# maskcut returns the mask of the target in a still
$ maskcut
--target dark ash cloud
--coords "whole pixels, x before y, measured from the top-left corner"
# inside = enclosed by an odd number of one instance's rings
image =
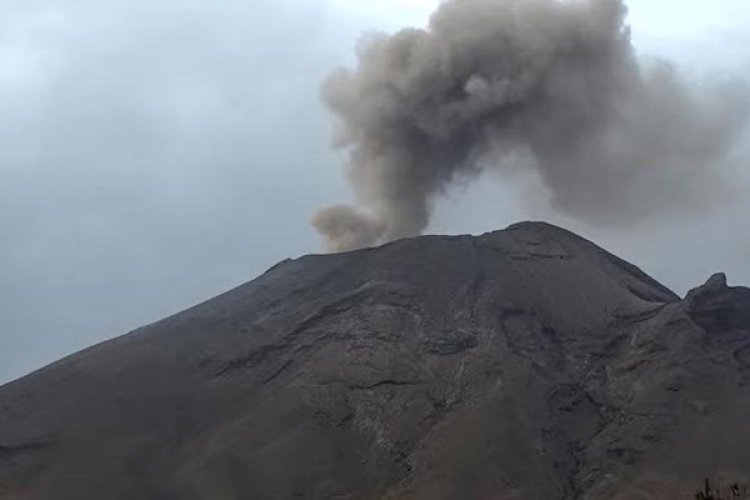
[[[643,63],[635,54],[625,20],[627,9],[621,0],[449,0],[436,11],[426,29],[405,29],[393,35],[373,34],[363,38],[357,50],[358,64],[354,70],[338,70],[326,80],[323,93],[325,102],[339,121],[336,145],[348,152],[347,173],[360,207],[334,207],[317,213],[313,225],[326,237],[332,250],[340,251],[419,234],[429,225],[432,201],[457,180],[476,176],[486,169],[531,169],[547,189],[553,209],[589,222],[611,224],[637,221],[668,212],[677,212],[716,200],[727,186],[721,168],[745,124],[749,103],[745,85],[739,81],[699,85],[682,77],[668,62]]]

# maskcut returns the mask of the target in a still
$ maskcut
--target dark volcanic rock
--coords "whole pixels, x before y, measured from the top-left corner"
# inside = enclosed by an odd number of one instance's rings
[[[517,499],[690,498],[706,475],[746,481],[750,459],[750,332],[750,289],[727,287],[725,279],[717,276],[682,300],[634,267],[567,231],[541,223],[526,223],[479,237],[424,237],[342,255],[312,256],[282,263],[250,283],[185,312],[66,359],[0,389],[0,498],[93,500],[158,499]]]
[[[709,279],[706,284],[691,291],[687,296],[685,301],[689,308],[690,317],[697,323],[709,331],[721,332],[742,330],[750,332],[750,289],[742,287],[731,288],[727,286],[727,277],[723,274],[716,274]]]

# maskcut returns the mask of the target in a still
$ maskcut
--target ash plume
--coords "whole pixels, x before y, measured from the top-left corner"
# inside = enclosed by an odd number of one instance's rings
[[[419,234],[428,226],[432,200],[459,178],[477,176],[486,168],[508,168],[499,158],[514,152],[524,151],[529,161],[523,161],[544,184],[554,209],[592,222],[609,223],[637,220],[670,210],[680,211],[698,199],[709,199],[721,183],[719,171],[745,123],[749,107],[744,85],[737,82],[702,86],[685,81],[667,61],[646,65],[636,57],[625,20],[627,9],[622,0],[449,0],[440,6],[425,29],[406,29],[392,35],[375,34],[365,37],[358,46],[356,70],[338,70],[324,83],[323,99],[338,119],[336,146],[348,150],[347,172],[360,207],[338,206],[318,212],[313,225],[328,239],[330,250],[341,251]]]

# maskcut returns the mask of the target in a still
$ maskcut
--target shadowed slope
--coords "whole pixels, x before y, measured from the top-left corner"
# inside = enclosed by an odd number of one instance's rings
[[[542,223],[525,223],[479,237],[422,237],[346,254],[305,257],[279,264],[252,282],[187,311],[61,361],[0,389],[0,499],[324,499],[603,498],[692,493],[706,474],[738,474],[749,460],[750,434],[740,423],[750,415],[746,383],[750,374],[748,289],[731,289],[715,278],[684,301],[640,271],[570,232]]]

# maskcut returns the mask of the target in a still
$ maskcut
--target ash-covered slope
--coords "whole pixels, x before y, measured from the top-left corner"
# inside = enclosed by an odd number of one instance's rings
[[[526,223],[479,237],[423,237],[347,254],[305,257],[278,265],[253,282],[178,315],[83,352],[0,389],[0,499],[86,500],[177,499],[518,499],[690,498],[705,476],[745,480],[750,459],[750,289],[728,287],[720,275],[682,300],[634,267],[567,231],[542,223]]]

